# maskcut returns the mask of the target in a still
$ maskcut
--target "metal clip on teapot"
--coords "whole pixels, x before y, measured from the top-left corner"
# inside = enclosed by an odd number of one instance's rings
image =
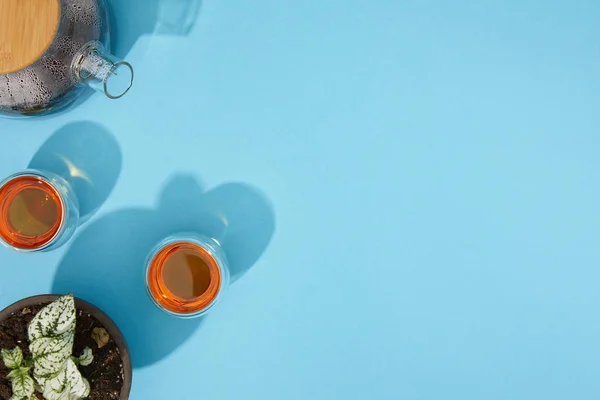
[[[24,116],[45,114],[59,110],[72,103],[88,86],[104,94],[109,98],[116,99],[124,95],[131,87],[133,80],[133,70],[130,64],[116,58],[108,53],[110,44],[109,19],[109,10],[105,0],[0,0],[0,116]]]

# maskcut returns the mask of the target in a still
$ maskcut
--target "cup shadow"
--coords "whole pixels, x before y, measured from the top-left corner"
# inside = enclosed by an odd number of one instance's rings
[[[53,172],[64,178],[72,187],[79,202],[80,212],[80,223],[84,223],[95,213],[108,197],[115,185],[120,174],[122,162],[122,155],[118,144],[114,136],[103,126],[94,122],[86,121],[80,121],[65,125],[49,137],[34,155],[28,166],[30,168]]]
[[[202,5],[202,0],[109,0],[112,11],[111,15],[112,45],[112,53],[121,58],[125,58],[136,42],[141,36],[150,34],[163,35],[175,35],[184,36],[188,34],[194,26]]]
[[[191,231],[219,239],[227,255],[233,281],[240,278],[255,264],[269,244],[275,228],[275,219],[273,209],[266,197],[257,189],[242,183],[228,183],[205,192],[193,176],[185,175],[176,175],[164,186],[157,209],[132,208],[115,211],[94,221],[81,230],[59,265],[52,288],[53,293],[73,293],[78,297],[93,303],[107,313],[121,329],[129,345],[134,369],[148,366],[166,357],[191,336],[201,324],[204,318],[180,319],[168,315],[157,308],[147,295],[144,280],[146,258],[154,245],[167,236],[184,231]]]

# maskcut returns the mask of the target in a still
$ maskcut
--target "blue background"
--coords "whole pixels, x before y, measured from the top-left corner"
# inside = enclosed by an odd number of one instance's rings
[[[34,165],[63,172],[75,185],[87,220],[67,246],[46,254],[23,255],[1,248],[0,306],[40,293],[72,291],[104,308],[125,332],[135,363],[132,399],[489,399],[597,399],[600,394],[600,246],[599,132],[600,124],[600,2],[595,0],[419,1],[303,0],[205,1],[189,32],[166,32],[160,23],[164,11],[182,4],[174,0],[166,8],[155,0],[116,0],[117,53],[135,65],[135,87],[122,100],[110,101],[97,94],[67,114],[41,119],[0,121],[1,177]],[[143,260],[153,243],[170,232],[190,228],[223,238],[236,278],[222,303],[202,320],[179,321],[156,312],[142,290]]]

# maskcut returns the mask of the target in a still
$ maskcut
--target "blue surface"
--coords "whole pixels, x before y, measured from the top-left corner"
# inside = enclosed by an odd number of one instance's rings
[[[96,95],[67,114],[40,120],[0,120],[1,177],[33,164],[62,169],[56,152],[72,160],[74,176],[88,219],[68,246],[47,254],[22,255],[0,248],[0,300],[2,307],[31,294],[72,291],[104,308],[122,328],[132,348],[135,366],[132,399],[287,399],[476,399],[597,399],[600,394],[600,290],[600,188],[598,184],[600,135],[600,2],[595,0],[423,1],[303,0],[205,1],[189,34],[152,34],[161,15],[156,1],[116,0],[119,52],[135,66],[136,80],[131,93],[117,102]],[[203,320],[179,321],[154,312],[142,289],[142,262],[156,238],[183,228],[225,235],[236,278],[223,302]]]

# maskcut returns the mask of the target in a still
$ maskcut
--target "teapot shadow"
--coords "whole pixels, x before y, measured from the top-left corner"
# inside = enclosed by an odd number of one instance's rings
[[[112,52],[118,57],[123,58],[127,55],[141,36],[150,34],[165,35],[176,35],[183,36],[189,34],[195,23],[202,5],[201,0],[109,0],[112,11],[110,23],[113,34]]]
[[[66,125],[51,135],[35,154],[29,164],[29,168],[53,172],[67,180],[73,189],[79,202],[80,214],[80,223],[85,222],[95,213],[104,202],[112,191],[120,174],[122,162],[122,155],[118,144],[114,136],[103,126],[89,121],[80,121]]]
[[[111,34],[110,47],[110,53],[121,59],[125,59],[139,38],[145,35],[170,35],[187,36],[193,28],[200,12],[202,5],[202,0],[106,0],[111,10],[108,16]],[[79,108],[96,93],[92,90],[85,90],[69,105],[48,115],[37,117],[37,120],[54,118]]]
[[[165,237],[183,231],[191,231],[218,239],[227,255],[233,282],[238,279],[254,265],[269,244],[275,228],[275,219],[271,205],[263,194],[253,187],[239,183],[228,183],[205,192],[192,176],[178,175],[171,179],[164,189],[157,209],[132,208],[115,211],[100,218],[81,230],[59,265],[52,288],[53,293],[73,293],[78,297],[95,304],[111,317],[123,333],[129,345],[134,368],[140,368],[153,364],[167,356],[190,337],[201,324],[204,318],[180,319],[168,315],[157,308],[147,295],[144,276],[146,258],[154,246]]]

